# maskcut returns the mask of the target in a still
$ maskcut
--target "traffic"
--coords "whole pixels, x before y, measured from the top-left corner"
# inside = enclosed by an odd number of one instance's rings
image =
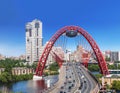
[[[64,63],[60,70],[59,78],[58,82],[51,87],[46,90],[45,93],[93,93],[93,90],[94,91],[96,87],[97,83],[94,79],[88,72],[86,68],[81,64],[77,62],[78,63],[74,62],[68,62]],[[95,90],[99,90],[99,88],[98,88]],[[96,93],[98,92],[94,92],[95,93]]]

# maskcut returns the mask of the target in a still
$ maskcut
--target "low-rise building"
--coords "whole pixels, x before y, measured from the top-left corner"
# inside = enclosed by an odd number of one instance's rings
[[[34,73],[34,69],[32,68],[20,67],[16,67],[12,69],[12,75],[20,75],[27,74]]]
[[[78,44],[76,51],[75,50],[72,54],[71,52],[72,59],[70,60],[74,60],[76,62],[83,62],[87,59],[90,59],[89,55],[90,57],[91,55],[90,51],[84,49],[83,46],[79,45]]]
[[[20,55],[19,58],[19,60],[25,60],[26,56],[24,55]]]
[[[119,59],[119,52],[117,51],[112,51],[110,54],[110,58],[112,62],[118,61]]]
[[[105,78],[100,78],[100,81],[101,79],[103,84],[107,84],[111,86],[113,82],[113,81],[117,80],[115,81],[120,81],[120,78],[108,77],[103,77]]]
[[[1,53],[0,55],[0,60],[5,60],[5,55],[4,57]]]
[[[15,67],[13,68],[12,69],[12,75],[20,75],[27,74],[34,73],[34,69],[33,68],[21,67]],[[0,68],[0,74],[5,71],[5,68]]]

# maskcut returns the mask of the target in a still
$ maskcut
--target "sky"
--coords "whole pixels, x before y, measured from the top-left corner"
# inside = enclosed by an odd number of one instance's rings
[[[106,50],[119,51],[120,51],[120,0],[0,0],[0,54],[2,54],[8,56],[18,56],[22,54],[25,54],[25,27],[26,23],[31,21],[35,19],[38,19],[42,21],[43,25],[43,33],[44,43],[49,40],[52,35],[59,29],[67,25],[76,25],[81,27],[87,31],[94,39],[95,40],[102,51]]]

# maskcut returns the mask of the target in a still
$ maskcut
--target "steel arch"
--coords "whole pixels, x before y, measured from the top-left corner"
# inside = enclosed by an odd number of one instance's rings
[[[56,41],[61,35],[67,31],[74,30],[72,31],[76,31],[77,29],[78,33],[79,33],[83,35],[89,43],[91,46],[97,58],[99,67],[100,67],[101,73],[104,75],[108,75],[109,73],[105,60],[103,57],[101,52],[98,46],[94,40],[91,36],[92,35],[87,34],[89,33],[85,31],[85,30],[78,26],[66,26],[62,28],[55,33],[46,45],[46,47],[45,47],[43,52],[38,63],[38,65],[36,69],[36,75],[38,76],[42,76],[43,72],[46,62],[47,59],[50,52],[52,48],[52,47]]]

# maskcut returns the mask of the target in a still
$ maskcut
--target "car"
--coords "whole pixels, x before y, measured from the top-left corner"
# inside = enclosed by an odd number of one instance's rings
[[[74,85],[75,84],[72,84],[72,88]]]
[[[63,91],[60,91],[60,93],[63,93]]]
[[[61,88],[62,89],[64,89],[63,85]]]
[[[70,91],[71,87],[71,86],[69,86],[68,88]]]
[[[81,87],[80,85],[79,89],[80,91]]]
[[[84,80],[84,83],[86,83],[86,80]]]
[[[81,79],[84,78],[84,74],[83,76],[82,74]]]
[[[67,82],[64,82],[65,85]]]

